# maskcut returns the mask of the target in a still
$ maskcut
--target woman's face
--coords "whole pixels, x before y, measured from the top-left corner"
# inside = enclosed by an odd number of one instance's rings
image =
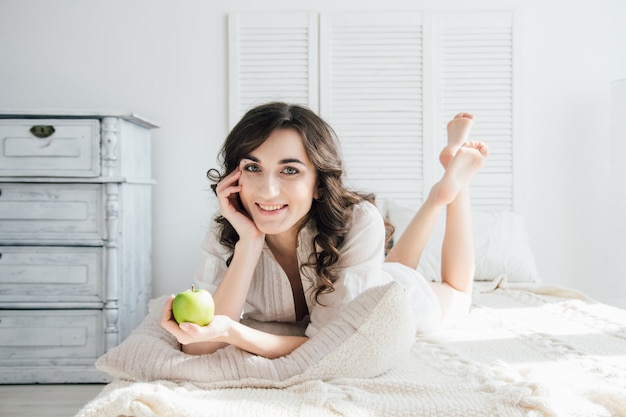
[[[240,167],[242,174],[239,180],[241,187],[240,196],[243,206],[252,218],[259,230],[267,235],[276,235],[288,232],[296,234],[303,219],[311,208],[313,199],[317,197],[317,172],[307,155],[300,134],[293,128],[277,129],[257,148],[241,160]]]

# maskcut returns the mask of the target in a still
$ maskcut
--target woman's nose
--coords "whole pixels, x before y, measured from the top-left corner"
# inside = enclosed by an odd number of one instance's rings
[[[260,189],[259,191],[262,196],[263,197],[268,199],[274,197],[278,195],[280,191],[280,187],[279,180],[273,175],[269,174],[264,176],[262,184],[260,184]]]

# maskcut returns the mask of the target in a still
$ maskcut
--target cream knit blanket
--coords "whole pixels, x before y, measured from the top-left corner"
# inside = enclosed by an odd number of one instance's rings
[[[572,416],[626,416],[626,312],[590,301],[576,293],[547,287],[505,286],[486,293],[476,292],[474,305],[468,319],[433,336],[415,338],[408,353],[402,354],[402,348],[389,353],[396,358],[384,364],[367,362],[377,356],[376,346],[385,344],[380,337],[393,337],[390,333],[380,336],[380,326],[386,316],[397,317],[397,302],[402,299],[394,286],[384,292],[370,315],[360,323],[357,330],[304,372],[281,381],[263,378],[198,383],[165,381],[135,382],[119,379],[110,384],[78,413],[76,417],[113,416],[158,417],[235,416]],[[361,376],[393,364],[392,370],[375,377]],[[365,369],[351,369],[356,365]]]
[[[403,287],[396,283],[369,289],[341,309],[339,314],[304,344],[289,355],[272,360],[247,353],[231,345],[210,355],[193,356],[179,352],[177,340],[160,326],[159,321],[166,296],[151,303],[149,314],[135,331],[119,346],[111,350],[96,362],[97,367],[115,377],[136,381],[150,381],[161,380],[192,382],[202,387],[226,386],[239,387],[242,380],[250,380],[254,386],[273,387],[284,387],[304,380],[319,379],[325,380],[345,376],[365,378],[380,375],[393,367],[406,356],[414,340],[415,325],[410,313],[409,297]]]

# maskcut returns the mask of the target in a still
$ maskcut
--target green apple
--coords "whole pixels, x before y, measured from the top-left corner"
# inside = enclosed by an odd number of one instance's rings
[[[212,321],[214,314],[215,307],[213,298],[208,291],[201,289],[197,289],[192,285],[191,289],[182,292],[176,295],[173,301],[172,310],[174,317],[177,323],[189,322],[194,323],[200,326],[206,326]]]

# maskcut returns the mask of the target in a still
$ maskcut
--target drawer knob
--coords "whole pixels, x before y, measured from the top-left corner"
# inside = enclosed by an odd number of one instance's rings
[[[49,125],[36,125],[31,127],[30,131],[35,137],[43,139],[46,138],[50,137],[51,135],[55,133],[55,129],[53,126]]]

